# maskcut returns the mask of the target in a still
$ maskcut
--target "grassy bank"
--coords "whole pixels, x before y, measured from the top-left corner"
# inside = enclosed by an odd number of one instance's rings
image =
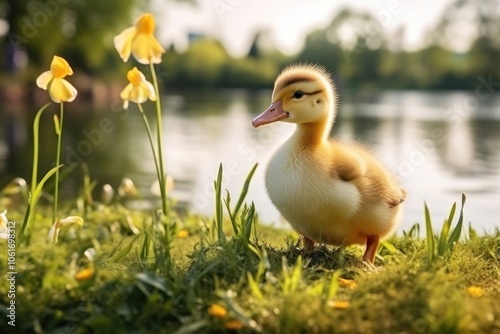
[[[500,232],[479,236],[472,230],[442,256],[430,249],[428,242],[417,235],[417,228],[392,238],[380,248],[375,270],[360,261],[364,249],[356,246],[346,248],[320,247],[311,252],[303,252],[295,232],[266,226],[259,223],[253,205],[243,205],[246,190],[234,201],[223,195],[220,183],[216,183],[217,200],[214,218],[209,219],[190,214],[180,214],[171,209],[167,220],[154,219],[152,212],[131,211],[118,202],[108,205],[81,199],[62,208],[69,215],[81,215],[85,221],[83,228],[71,227],[61,231],[57,244],[47,243],[46,239],[50,226],[50,208],[40,209],[28,236],[28,242],[17,246],[15,261],[15,328],[8,324],[8,308],[12,299],[8,297],[9,283],[5,278],[0,281],[0,332],[71,333],[231,333],[500,333]],[[1,267],[6,274],[7,263],[6,240],[0,239],[2,250],[0,257]],[[8,215],[10,221],[22,221],[22,213],[11,211]],[[431,236],[438,248],[441,237]]]

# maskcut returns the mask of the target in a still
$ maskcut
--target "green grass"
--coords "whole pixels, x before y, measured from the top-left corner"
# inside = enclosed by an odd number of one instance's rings
[[[259,222],[253,203],[244,202],[254,167],[233,207],[229,193],[222,195],[222,167],[215,183],[216,202],[214,219],[210,219],[191,214],[181,215],[172,210],[166,220],[156,213],[131,211],[117,202],[105,207],[96,201],[87,204],[67,203],[63,207],[65,215],[78,215],[86,218],[83,229],[70,228],[62,230],[57,244],[47,244],[46,238],[50,225],[51,209],[42,207],[37,212],[30,227],[28,242],[18,247],[16,255],[16,330],[7,324],[6,310],[8,285],[6,279],[0,280],[0,332],[53,333],[229,333],[500,333],[500,231],[479,236],[471,229],[468,238],[461,235],[463,217],[459,221],[460,228],[451,229],[455,208],[437,237],[431,229],[425,240],[418,237],[420,226],[388,240],[381,248],[375,264],[380,270],[371,270],[361,262],[362,247],[339,248],[322,246],[311,252],[302,251],[294,231],[266,226]],[[75,274],[85,268],[94,268],[95,275],[85,280],[76,280]],[[22,212],[9,211],[8,218],[17,221],[22,220]],[[218,316],[209,310],[215,303],[227,312]],[[0,255],[1,268],[6,268],[7,254],[3,251]],[[84,254],[89,248],[95,249],[95,258]],[[426,210],[426,223],[430,224],[430,213]]]

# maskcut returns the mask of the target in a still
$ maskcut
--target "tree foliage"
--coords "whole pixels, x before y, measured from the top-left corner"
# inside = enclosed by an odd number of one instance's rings
[[[12,1],[8,0],[0,0],[0,17],[8,23],[8,32],[0,41],[0,47],[8,55],[21,50],[28,55],[30,63],[38,67],[44,66],[49,63],[54,54],[62,55],[71,60],[72,65],[88,72],[104,71],[110,64],[107,58],[113,47],[112,39],[115,34],[130,24],[133,20],[134,10],[141,6],[141,1],[95,0],[53,0],[43,1],[21,0]],[[4,65],[8,71],[15,64],[9,64],[8,59],[3,59]]]
[[[327,26],[312,32],[306,37],[304,47],[298,54],[288,57],[282,55],[276,50],[263,50],[261,40],[266,35],[258,31],[246,58],[233,58],[225,52],[221,44],[212,40],[198,40],[192,43],[186,53],[178,54],[172,51],[164,70],[170,73],[167,81],[169,85],[185,87],[245,87],[250,88],[271,87],[275,76],[284,65],[297,62],[321,63],[331,71],[339,86],[358,87],[412,89],[471,89],[476,87],[478,76],[500,78],[500,67],[496,64],[500,58],[500,13],[494,8],[500,8],[500,0],[480,0],[476,2],[461,0],[457,0],[449,5],[440,21],[427,37],[428,45],[418,51],[404,51],[401,45],[405,31],[402,27],[392,35],[388,35],[381,22],[369,14],[345,9],[338,13]],[[454,45],[460,37],[460,29],[466,19],[472,34],[471,43],[467,49],[457,51]]]
[[[307,38],[303,49],[292,61],[320,62],[331,69],[344,85],[354,86],[360,83],[378,88],[435,88],[464,89],[473,88],[477,81],[478,76],[487,76],[491,74],[495,78],[500,78],[500,68],[497,64],[500,56],[500,12],[493,8],[500,9],[500,0],[483,0],[475,2],[463,0],[457,0],[446,9],[442,19],[428,36],[429,45],[418,51],[404,52],[395,44],[400,38],[401,31],[392,38],[385,35],[381,24],[370,15],[346,10],[340,12],[327,27],[312,32]],[[466,51],[457,51],[453,49],[453,44],[462,37],[459,32],[466,15],[473,35],[472,43]]]
[[[187,51],[183,53],[178,53],[171,51],[165,56],[165,60],[162,64],[162,73],[167,73],[164,77],[164,82],[171,87],[195,87],[199,88],[220,87],[229,87],[258,88],[267,86],[272,83],[280,67],[277,61],[271,57],[256,57],[234,58],[229,55],[220,42],[215,40],[202,38],[192,43]]]
[[[163,82],[172,87],[238,87],[251,88],[270,87],[276,75],[284,65],[295,62],[309,62],[320,63],[332,71],[339,86],[361,86],[377,88],[426,89],[440,88],[453,89],[468,89],[476,87],[478,76],[500,78],[500,67],[497,63],[500,56],[500,0],[457,0],[449,4],[438,23],[426,36],[427,46],[418,51],[404,51],[402,45],[405,29],[400,27],[396,32],[388,33],[382,22],[370,14],[346,9],[338,13],[327,26],[312,32],[306,37],[304,47],[297,55],[285,56],[270,46],[268,31],[258,31],[246,57],[235,58],[228,54],[224,47],[219,41],[201,36],[191,41],[188,50],[181,53],[171,50],[167,53],[161,66]],[[97,77],[113,72],[120,63],[113,51],[112,37],[122,29],[130,25],[139,8],[148,5],[139,1],[63,0],[34,1],[30,0],[0,0],[0,18],[7,20],[10,28],[8,34],[0,39],[0,47],[7,56],[0,60],[0,66],[8,70],[11,66],[8,61],[10,55],[18,49],[26,51],[33,67],[38,70],[49,63],[52,55],[59,54],[70,60],[72,65]],[[455,45],[467,40],[471,41],[466,47],[458,50]]]

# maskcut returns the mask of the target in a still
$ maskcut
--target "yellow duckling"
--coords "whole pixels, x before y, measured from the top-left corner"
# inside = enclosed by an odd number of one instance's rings
[[[315,242],[345,246],[353,244],[366,244],[366,250],[362,260],[373,263],[381,239],[393,231],[400,217],[402,203],[406,197],[406,191],[400,187],[395,179],[363,146],[352,143],[344,143],[328,138],[337,113],[338,99],[332,80],[324,68],[316,65],[294,65],[284,69],[275,80],[271,106],[252,121],[254,127],[278,121],[293,123],[297,124],[295,132],[277,151],[268,164],[265,175],[265,181],[268,194],[274,205],[297,232],[303,235],[305,249],[312,249]]]

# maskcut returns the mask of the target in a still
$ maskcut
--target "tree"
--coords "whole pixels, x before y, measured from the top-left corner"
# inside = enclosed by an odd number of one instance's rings
[[[82,68],[89,72],[103,70],[109,65],[106,61],[106,55],[110,53],[113,48],[112,37],[131,23],[136,9],[141,6],[139,0],[126,1],[112,0],[53,0],[43,1],[21,0],[12,1],[8,0],[0,0],[0,16],[8,25],[8,33],[0,41],[0,49],[5,50],[4,54],[10,55],[18,51],[25,51],[29,57],[30,62],[38,67],[47,65],[54,54],[64,55],[74,67]],[[4,68],[9,65],[8,60],[4,60]]]
[[[452,54],[448,58],[448,64],[435,64],[434,68],[444,65],[447,70],[444,74],[448,77],[453,77],[456,82],[456,77],[465,77],[464,82],[469,82],[469,86],[474,86],[470,83],[476,81],[478,75],[487,75],[491,74],[495,77],[500,77],[500,68],[497,63],[500,56],[500,11],[500,0],[478,0],[474,1],[456,0],[447,7],[442,18],[430,36],[430,44],[437,45],[448,50]],[[456,42],[469,43],[467,51],[454,51],[457,47]],[[461,61],[451,61],[457,58]]]
[[[345,9],[335,16],[327,27],[313,32],[306,37],[306,42],[304,48],[297,58],[298,61],[319,63],[325,66],[340,76],[342,80],[348,81],[352,80],[361,81],[372,81],[379,78],[379,66],[381,59],[382,50],[386,48],[386,41],[380,24],[371,16],[367,14],[353,12],[349,10]]]

